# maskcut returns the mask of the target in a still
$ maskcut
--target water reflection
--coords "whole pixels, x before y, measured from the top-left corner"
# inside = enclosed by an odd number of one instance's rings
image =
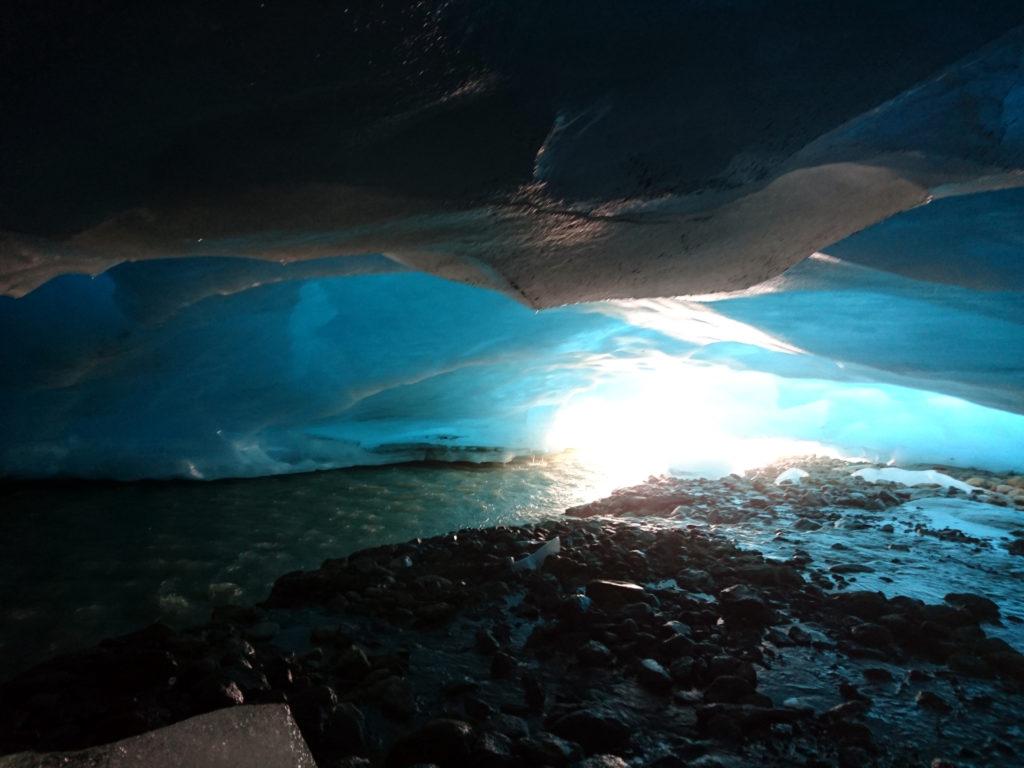
[[[322,560],[383,543],[441,534],[464,527],[522,523],[560,515],[565,508],[605,494],[612,489],[604,475],[568,458],[500,466],[406,465],[210,483],[109,483],[50,485],[7,485],[0,490],[0,592],[4,609],[0,618],[0,676],[59,651],[80,647],[158,619],[179,625],[205,620],[213,603],[262,600],[274,579],[287,571],[318,566]]]

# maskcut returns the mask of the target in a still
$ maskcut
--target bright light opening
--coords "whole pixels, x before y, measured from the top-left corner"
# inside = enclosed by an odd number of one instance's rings
[[[578,459],[619,485],[637,482],[652,474],[668,472],[716,477],[766,464],[784,457],[810,454],[839,456],[841,452],[815,441],[756,434],[767,416],[779,413],[777,376],[695,364],[667,358],[646,361],[642,370],[619,371],[606,382],[569,397],[557,414],[548,435],[549,450],[572,450]]]

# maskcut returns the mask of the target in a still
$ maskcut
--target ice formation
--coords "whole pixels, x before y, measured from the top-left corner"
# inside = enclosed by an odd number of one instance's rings
[[[927,519],[929,527],[939,530],[947,529],[956,530],[976,538],[991,539],[1001,542],[1011,539],[1010,532],[1020,527],[1019,512],[1013,509],[959,498],[931,497],[908,502],[897,510],[896,519],[900,519],[908,511]],[[996,547],[995,552],[1002,552],[1004,547]]]
[[[808,474],[805,470],[795,467],[791,467],[778,475],[774,481],[774,484],[779,485],[787,483],[799,484]]]
[[[813,260],[757,294],[698,303],[679,299],[584,304],[537,312],[501,294],[409,270],[383,257],[366,258],[354,275],[349,260],[283,267],[230,259],[175,260],[121,265],[98,277],[63,275],[20,299],[0,298],[0,393],[7,405],[0,416],[0,468],[6,475],[141,478],[246,476],[421,459],[495,461],[570,448],[591,452],[611,466],[722,473],[791,453],[820,450],[884,459],[1005,467],[1019,466],[1024,438],[1019,366],[1022,339],[1019,294],[984,294],[929,284],[827,258]],[[993,338],[1009,356],[994,357],[979,346]]]
[[[926,485],[936,485],[943,488],[954,488],[969,493],[977,489],[972,486],[949,475],[935,470],[910,470],[894,467],[878,468],[866,468],[855,471],[853,475],[861,478],[870,483],[889,482],[907,486]]]
[[[513,570],[535,570],[539,569],[547,558],[547,557],[558,554],[561,550],[561,542],[559,537],[554,537],[532,553],[512,563]]]
[[[0,126],[0,333],[0,474],[216,478],[420,459],[495,460],[573,447],[610,463],[721,473],[798,448],[905,461],[1020,467],[1024,441],[1024,51],[1024,11],[1019,2],[848,2],[649,3],[643,13],[615,0],[576,5],[527,1],[512,15],[494,3],[455,1],[306,9],[304,3],[228,9],[188,0],[190,11],[159,20],[130,9],[101,23],[88,14],[25,15],[16,31],[26,50],[0,73],[5,119]],[[248,32],[228,49],[206,35],[239,24]],[[136,66],[154,83],[203,83],[205,87],[137,87]],[[59,25],[81,22],[80,34],[67,38]],[[105,67],[77,66],[100,52]],[[46,41],[69,38],[55,55]]]

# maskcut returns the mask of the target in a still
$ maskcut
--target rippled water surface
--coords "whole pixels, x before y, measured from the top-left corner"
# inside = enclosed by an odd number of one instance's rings
[[[405,465],[215,483],[174,483],[11,485],[0,489],[0,677],[57,652],[91,644],[103,637],[128,631],[158,619],[180,625],[206,620],[212,603],[262,601],[276,577],[291,570],[318,566],[325,558],[341,556],[367,547],[478,526],[522,523],[559,515],[569,506],[604,495],[611,489],[603,477],[569,460],[480,467]]]

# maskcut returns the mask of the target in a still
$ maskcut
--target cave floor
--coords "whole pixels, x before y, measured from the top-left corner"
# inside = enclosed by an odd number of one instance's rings
[[[107,743],[207,712],[241,704],[287,703],[319,766],[510,766],[745,766],[998,766],[1019,764],[1024,746],[1024,619],[1021,591],[1024,513],[996,490],[968,493],[931,486],[907,487],[856,481],[836,462],[802,463],[812,473],[799,484],[775,485],[776,467],[714,481],[658,478],[579,508],[556,520],[526,526],[481,528],[365,550],[281,577],[259,606],[219,606],[208,623],[184,631],[156,625],[38,665],[0,685],[0,752],[71,750]],[[560,552],[523,560],[557,536]],[[1007,489],[990,476],[986,486]]]

